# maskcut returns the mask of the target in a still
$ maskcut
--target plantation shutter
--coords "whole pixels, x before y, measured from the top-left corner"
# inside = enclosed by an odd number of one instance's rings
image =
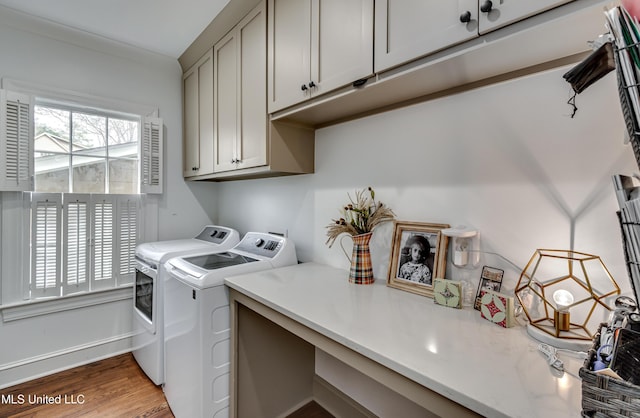
[[[163,159],[163,120],[159,118],[147,117],[142,121],[141,160],[141,193],[146,193],[161,194],[163,191],[163,184],[162,177],[163,169],[162,165]]]
[[[92,262],[93,260],[91,283],[91,290],[98,290],[115,286],[115,278],[113,268],[115,244],[114,233],[115,221],[116,199],[114,195],[106,195],[99,197],[95,197],[92,206]]]
[[[32,245],[31,270],[31,298],[55,296],[59,296],[61,285],[60,277],[61,231],[62,194],[52,193],[31,193],[32,234],[31,241]]]
[[[0,89],[0,191],[25,191],[32,190],[33,166],[32,138],[33,126],[33,108],[30,96]]]
[[[138,239],[139,217],[140,197],[135,195],[129,196],[119,196],[117,217],[118,229],[116,251],[118,255],[117,264],[117,286],[129,283],[133,283],[135,275],[135,250]]]
[[[64,228],[65,234],[63,252],[64,256],[63,271],[63,295],[89,290],[89,275],[90,271],[89,267],[90,257],[89,237],[90,229],[90,195],[70,194],[64,194]]]

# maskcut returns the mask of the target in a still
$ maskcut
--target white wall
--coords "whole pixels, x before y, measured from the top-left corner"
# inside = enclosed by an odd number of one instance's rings
[[[600,255],[622,287],[629,289],[616,215],[617,205],[610,176],[615,173],[630,174],[638,170],[631,148],[623,143],[624,128],[613,73],[578,96],[576,117],[572,119],[570,106],[566,104],[572,89],[561,77],[570,67],[564,67],[319,130],[316,134],[316,173],[308,176],[227,183],[219,186],[219,218],[221,223],[238,225],[241,230],[287,230],[296,243],[301,261],[315,261],[348,269],[348,262],[337,244],[331,249],[325,245],[325,227],[346,202],[347,193],[369,186],[375,187],[377,197],[393,208],[399,220],[466,225],[480,230],[482,251],[497,253],[523,268],[536,248],[573,249]],[[392,228],[389,224],[374,235],[372,253],[376,278],[386,281]],[[480,263],[505,269],[506,289],[513,289],[521,272],[499,257],[484,253]],[[448,267],[449,278],[462,279],[465,274],[477,282],[480,272]]]
[[[215,183],[187,184],[182,179],[182,154],[181,69],[176,60],[117,44],[50,24],[33,20],[0,6],[0,77],[121,101],[157,107],[165,125],[165,194],[158,198],[152,198],[158,206],[158,217],[150,219],[152,232],[150,239],[170,239],[194,236],[206,224],[216,221]],[[131,316],[131,298],[90,308],[84,308],[9,322],[0,321],[0,387],[44,373],[112,355],[116,352],[130,350]]]

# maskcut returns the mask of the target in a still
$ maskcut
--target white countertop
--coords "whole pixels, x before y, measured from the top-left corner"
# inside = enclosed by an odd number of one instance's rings
[[[583,360],[559,352],[558,357],[565,362],[565,374],[559,377],[553,373],[542,354],[537,350],[538,342],[528,336],[524,325],[506,329],[484,320],[474,308],[454,309],[435,304],[433,299],[389,287],[381,280],[372,285],[357,285],[348,283],[348,271],[313,263],[304,264],[227,278],[225,282],[228,286],[428,388],[484,416],[499,417],[579,417],[581,410],[581,381],[577,376]]]

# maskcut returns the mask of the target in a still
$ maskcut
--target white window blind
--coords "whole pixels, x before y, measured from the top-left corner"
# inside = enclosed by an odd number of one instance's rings
[[[79,292],[106,289],[132,283],[135,275],[135,248],[139,239],[141,198],[137,195],[106,195],[43,193],[25,193],[31,200],[31,240],[32,244],[31,263],[31,298],[61,296]]]
[[[42,297],[59,296],[61,284],[60,258],[61,254],[61,228],[62,194],[53,194],[40,193],[32,195],[31,208],[32,215],[31,234],[32,251],[31,264],[31,297]]]
[[[141,192],[158,194],[163,192],[162,176],[163,146],[163,122],[161,118],[146,117],[143,122],[141,145],[141,180]]]
[[[135,250],[138,240],[140,200],[138,196],[133,196],[129,198],[121,197],[118,203],[118,213],[117,219],[119,226],[118,240],[117,244],[118,262],[117,277],[119,284],[129,283],[133,283],[135,275]]]
[[[93,274],[91,278],[91,286],[93,290],[113,287],[115,283],[115,278],[113,274],[114,250],[115,243],[114,234],[115,212],[115,197],[105,195],[93,203],[92,208],[93,219],[92,224],[93,249],[92,253],[93,267]]]
[[[66,233],[63,250],[64,254],[63,275],[63,294],[68,294],[89,290],[89,277],[90,243],[89,239],[90,229],[90,195],[67,194],[63,196],[65,200],[64,209],[64,222]]]
[[[0,89],[0,190],[15,191],[32,190],[33,166],[33,108],[30,96]]]

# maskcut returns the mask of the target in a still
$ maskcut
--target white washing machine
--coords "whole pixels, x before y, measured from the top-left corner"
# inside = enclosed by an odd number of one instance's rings
[[[230,335],[230,316],[228,291],[224,283],[225,277],[296,264],[297,260],[294,243],[286,238],[266,233],[248,232],[237,246],[227,252],[172,258],[165,265],[168,277],[165,296],[165,383],[163,387],[167,401],[176,418],[227,418],[229,413]]]
[[[147,375],[156,385],[164,384],[164,282],[166,278],[164,263],[169,259],[173,257],[206,251],[225,251],[236,245],[240,239],[237,231],[227,227],[208,225],[196,237],[189,239],[152,242],[138,245],[136,249],[136,281],[134,289],[133,338],[133,355],[140,366]]]

